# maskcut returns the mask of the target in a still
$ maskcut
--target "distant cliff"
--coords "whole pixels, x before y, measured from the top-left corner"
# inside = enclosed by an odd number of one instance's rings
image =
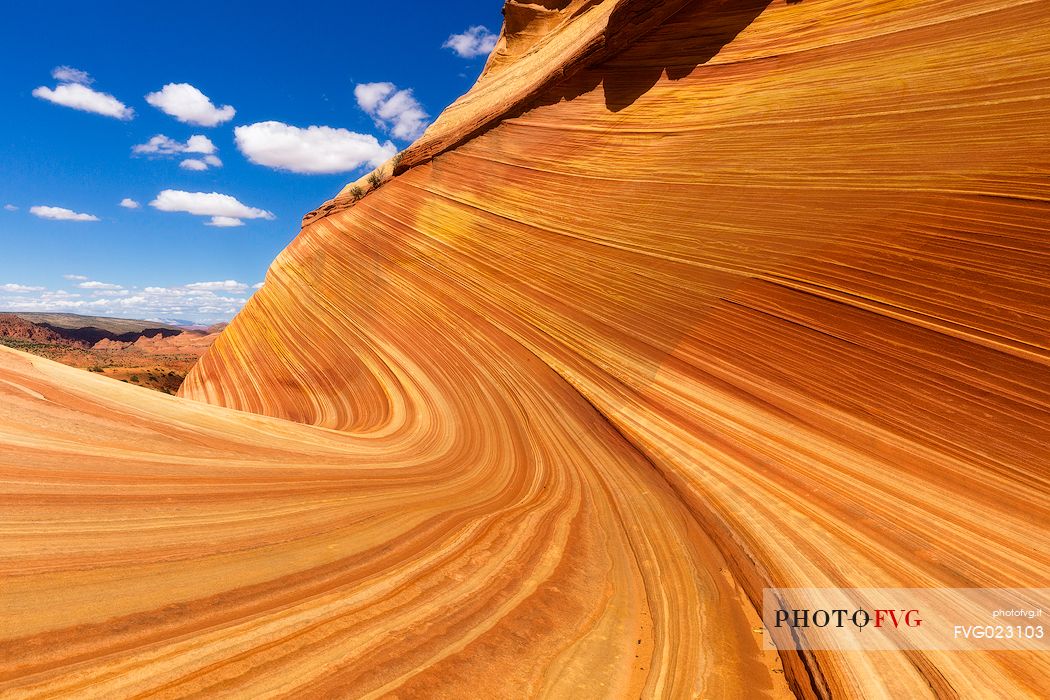
[[[205,330],[188,330],[136,320],[62,314],[17,312],[0,314],[0,344],[80,368],[85,369],[167,393],[174,393],[179,387],[186,373],[199,356],[205,352],[226,324],[218,324]]]

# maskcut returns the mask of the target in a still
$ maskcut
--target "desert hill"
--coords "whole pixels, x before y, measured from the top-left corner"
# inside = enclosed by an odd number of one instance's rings
[[[0,313],[0,337],[36,343],[66,343],[71,345],[75,342],[62,335],[50,326],[31,322],[15,314]]]
[[[177,390],[189,369],[218,336],[225,324],[219,324],[203,330],[185,329],[144,321],[63,314],[18,313],[0,313],[0,344],[138,385],[172,394]]]
[[[56,328],[61,328],[73,330],[85,328],[95,328],[114,335],[122,335],[152,331],[178,332],[185,329],[178,326],[158,322],[124,318],[104,317],[62,313],[26,312],[9,312],[32,323],[46,324]]]
[[[0,483],[13,514],[0,520],[0,609],[19,610],[19,624],[0,633],[0,694],[93,696],[697,698],[1046,697],[1050,665],[1046,653],[912,650],[871,654],[768,650],[756,612],[768,587],[1045,588],[1050,528],[1050,283],[1045,273],[1050,254],[1050,14],[1030,0],[722,2],[511,0],[503,33],[480,81],[383,172],[384,184],[356,200],[345,191],[304,218],[305,227],[269,270],[266,283],[191,370],[177,397],[164,396],[0,348]]]

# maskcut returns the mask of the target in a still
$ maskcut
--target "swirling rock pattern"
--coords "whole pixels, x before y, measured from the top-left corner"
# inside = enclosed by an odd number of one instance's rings
[[[152,394],[9,351],[0,352],[1,611],[16,614],[0,641],[0,693],[22,696],[471,697],[1038,697],[1050,693],[1050,657],[1015,653],[764,653],[755,609],[763,587],[1046,587],[1050,528],[1050,129],[1050,16],[1044,3],[1015,0],[724,2],[682,3],[655,25],[620,41],[623,17],[644,18],[660,3],[548,3],[527,40],[505,34],[485,77],[408,152],[401,173],[355,205],[340,197],[319,210],[270,270],[265,284],[189,375],[180,399]],[[513,66],[541,54],[554,71],[526,85]]]

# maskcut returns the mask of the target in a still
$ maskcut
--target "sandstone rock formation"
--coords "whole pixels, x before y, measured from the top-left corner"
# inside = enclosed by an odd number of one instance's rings
[[[0,313],[0,338],[4,338],[31,343],[64,344],[72,345],[74,341],[65,338],[52,328],[42,325],[30,322],[16,315],[8,313]]]
[[[124,342],[105,338],[99,341],[92,346],[94,350],[124,350],[133,349],[146,354],[184,354],[201,355],[210,347],[226,324],[221,324],[213,330],[203,331],[188,330],[174,335],[165,335],[159,332],[153,335],[144,334],[131,342]]]
[[[0,640],[0,693],[112,697],[144,691],[166,696],[431,697],[1040,697],[1050,693],[1048,655],[982,652],[766,653],[755,611],[764,587],[1045,587],[1050,566],[1050,281],[1050,58],[1046,4],[1024,0],[620,2],[553,1],[508,6],[508,25],[481,81],[405,152],[395,176],[355,205],[341,195],[318,210],[271,269],[263,286],[188,376],[177,400],[0,349],[0,468],[8,517],[0,518],[0,610],[17,611]]]

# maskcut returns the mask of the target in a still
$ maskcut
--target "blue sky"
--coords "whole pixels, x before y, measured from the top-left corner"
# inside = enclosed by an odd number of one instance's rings
[[[302,3],[212,2],[167,3],[107,2],[13,3],[5,7],[0,37],[0,310],[35,310],[205,322],[229,319],[250,295],[274,257],[298,233],[300,217],[397,150],[404,148],[441,110],[473,84],[500,27],[502,0],[380,3]]]

